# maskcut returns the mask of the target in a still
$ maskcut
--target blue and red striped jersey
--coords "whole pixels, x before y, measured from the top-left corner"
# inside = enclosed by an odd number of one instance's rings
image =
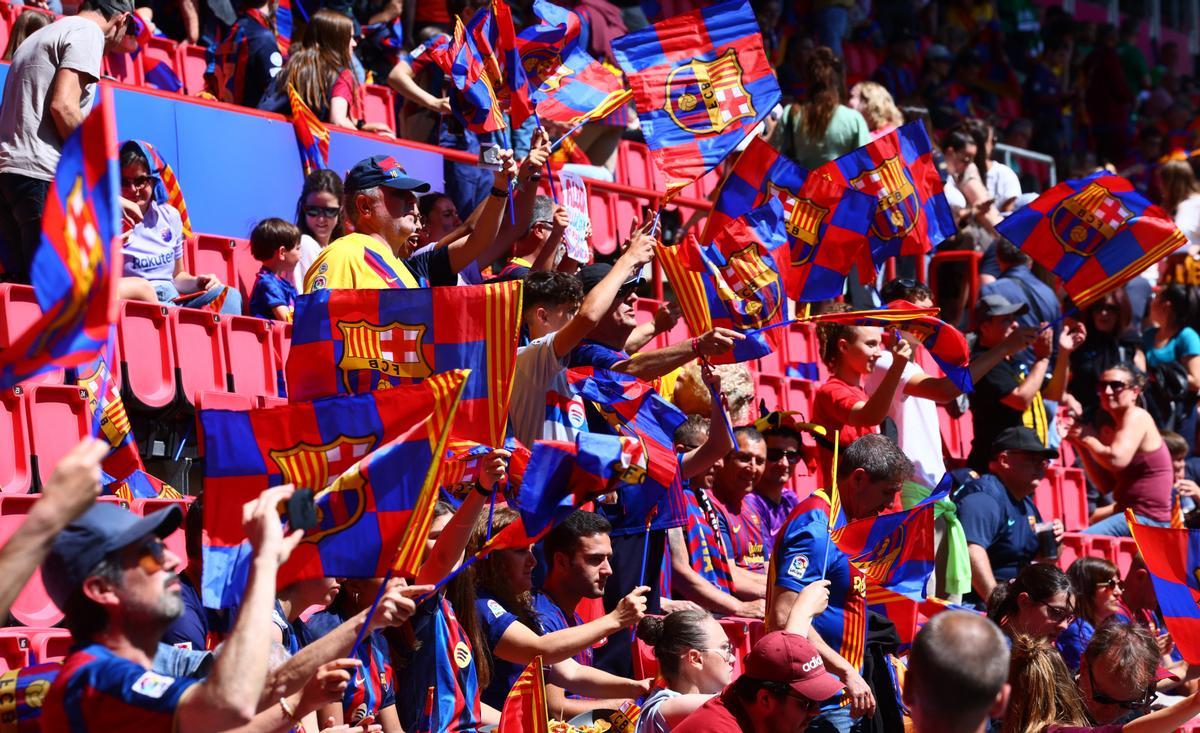
[[[480,694],[472,645],[442,592],[420,604],[404,631],[411,640],[406,648],[394,649],[397,657],[396,676],[398,698],[409,702],[396,708],[404,731],[451,733],[475,732],[481,723]],[[432,710],[424,711],[411,701],[425,700],[431,686],[434,691]]]
[[[367,635],[357,649],[351,650],[350,656],[361,661],[362,665],[352,675],[343,697],[343,719],[347,725],[356,725],[369,718],[378,719],[381,709],[396,705],[395,684],[388,646],[381,632],[377,630]],[[338,612],[326,610],[314,614],[307,623],[308,628],[314,638],[324,636],[348,619]]]

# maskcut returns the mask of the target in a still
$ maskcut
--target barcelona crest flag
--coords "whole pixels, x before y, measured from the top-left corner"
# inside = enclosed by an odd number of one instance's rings
[[[1163,617],[1180,653],[1189,664],[1200,664],[1200,530],[1177,529],[1151,526],[1138,523],[1132,513],[1127,510],[1127,518],[1133,537],[1146,564]]]
[[[611,48],[628,79],[646,141],[666,180],[669,195],[708,172],[726,157],[780,100],[780,88],[766,56],[754,11],[746,0],[733,0],[679,15],[614,40]]]
[[[100,354],[94,360],[77,368],[75,382],[85,393],[91,420],[91,433],[109,444],[111,452],[102,460],[102,470],[116,479],[124,479],[137,470],[144,469],[132,431],[130,421],[118,389],[118,384],[111,373],[104,354]]]
[[[942,182],[931,156],[932,146],[922,122],[914,121],[816,169],[813,174],[824,174],[836,183],[865,193],[877,199],[877,207],[869,222],[868,236],[870,257],[876,268],[893,256],[924,254],[956,231],[949,205],[944,195]],[[859,274],[869,278],[875,269],[863,266]]]
[[[1127,179],[1101,171],[1083,179],[1063,181],[997,225],[999,232],[1037,262],[1053,272],[1061,281],[1075,306],[1082,309],[1128,281],[1186,243],[1186,239],[1169,214],[1140,195]]]
[[[418,564],[425,534],[420,532],[420,548],[403,532],[414,519],[427,525],[437,494],[437,484],[448,426],[468,375],[455,370],[420,383],[364,395],[346,396],[251,411],[201,410],[199,415],[206,472],[206,493],[203,601],[210,608],[233,606],[245,585],[251,551],[241,525],[241,507],[271,486],[288,483],[315,491],[319,521],[279,572],[282,585],[305,578],[338,576],[379,577],[398,559],[407,561],[406,571]]]
[[[303,171],[306,176],[314,171],[328,168],[330,133],[328,129],[312,111],[299,95],[290,82],[287,89],[292,113],[292,122],[300,152]]]
[[[0,353],[0,389],[7,389],[27,379],[54,368],[79,366],[96,358],[109,339],[111,325],[116,320],[116,289],[122,267],[118,238],[121,218],[118,205],[119,181],[115,122],[111,88],[101,83],[94,106],[77,130],[65,141],[55,175],[46,194],[41,240],[31,264],[31,280],[42,314],[9,348]]]
[[[746,334],[747,338],[735,342],[732,352],[712,358],[713,363],[736,363],[764,357],[781,346],[783,334],[780,329],[759,330],[787,319],[787,288],[785,280],[789,250],[784,228],[782,204],[775,198],[768,203],[730,221],[720,229],[711,245],[698,247],[692,239],[676,247],[658,247],[666,272],[679,299],[689,329],[695,336],[714,327],[724,327]]]
[[[518,33],[517,44],[524,72],[535,102],[540,101],[542,94],[538,91],[546,82],[563,75],[561,67],[574,59],[581,60],[581,64],[568,69],[566,73],[577,72],[593,59],[579,47],[581,20],[576,13],[545,0],[534,0],[531,10],[538,22]]]
[[[456,437],[495,447],[504,443],[519,330],[521,306],[521,282],[513,281],[495,284],[399,290],[322,290],[296,298],[292,346],[285,368],[288,396],[296,401],[336,395],[359,394],[420,381],[432,375],[454,369],[471,369],[452,433]]]

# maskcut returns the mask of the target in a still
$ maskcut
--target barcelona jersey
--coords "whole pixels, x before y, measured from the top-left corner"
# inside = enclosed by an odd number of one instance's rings
[[[818,491],[802,502],[792,511],[776,540],[770,564],[768,588],[768,607],[778,589],[800,592],[808,585],[823,578],[831,581],[829,605],[826,611],[814,618],[813,625],[825,642],[856,669],[862,671],[865,636],[866,602],[866,578],[829,537],[830,503],[825,491]]]
[[[396,707],[403,729],[410,733],[441,733],[476,732],[480,724],[480,693],[471,643],[442,592],[423,602],[401,632],[410,639],[408,645],[395,645],[398,695],[406,703]],[[433,688],[433,706],[427,711],[422,709],[430,688]]]
[[[395,686],[388,648],[381,631],[376,630],[367,635],[357,649],[352,650],[351,655],[362,663],[352,675],[343,697],[343,717],[346,724],[355,725],[367,719],[378,719],[381,709],[395,705]],[[327,634],[347,620],[339,614],[329,611],[323,611],[313,615],[306,624],[313,638],[318,638]]]
[[[690,565],[699,575],[726,594],[732,595],[733,591],[732,577],[728,558],[717,533],[709,523],[693,491],[684,491],[686,504],[687,518],[685,530]]]
[[[91,644],[75,650],[64,660],[62,671],[47,693],[42,715],[43,730],[76,733],[106,733],[110,731],[136,730],[140,733],[171,733],[176,729],[175,710],[187,690],[199,680],[177,679],[153,672],[129,660],[117,656],[100,644]]]
[[[737,565],[762,573],[765,569],[764,542],[762,521],[750,502],[743,500],[739,512],[734,512],[713,495],[712,500],[717,513],[720,531],[731,558]]]

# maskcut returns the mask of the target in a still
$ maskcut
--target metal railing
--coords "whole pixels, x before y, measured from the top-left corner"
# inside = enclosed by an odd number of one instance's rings
[[[1000,161],[1012,168],[1014,158],[1024,158],[1048,165],[1049,176],[1048,187],[1057,185],[1057,173],[1055,159],[1051,156],[1037,152],[1004,144],[997,143],[994,147],[995,151],[1001,153]]]

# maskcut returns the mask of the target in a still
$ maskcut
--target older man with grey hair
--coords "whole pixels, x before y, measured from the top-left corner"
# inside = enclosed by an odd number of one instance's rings
[[[909,658],[903,698],[911,713],[915,728],[920,733],[983,733],[990,719],[1002,717],[1007,706],[1010,690],[1007,680],[1009,668],[1009,647],[1000,629],[986,617],[963,611],[947,611],[934,616],[916,635]]]

